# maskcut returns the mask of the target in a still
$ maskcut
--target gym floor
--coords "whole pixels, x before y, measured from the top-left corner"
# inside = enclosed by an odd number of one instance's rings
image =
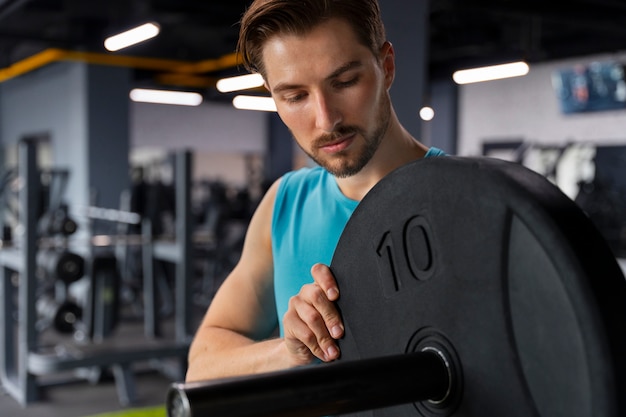
[[[119,402],[114,381],[112,379],[93,384],[86,382],[81,382],[45,387],[42,391],[42,400],[24,407],[3,390],[0,396],[0,414],[4,417],[86,417],[106,412],[113,412],[131,407],[124,407]],[[166,393],[172,381],[160,373],[153,371],[151,372],[137,372],[135,380],[138,400],[132,408],[140,408],[165,404]]]

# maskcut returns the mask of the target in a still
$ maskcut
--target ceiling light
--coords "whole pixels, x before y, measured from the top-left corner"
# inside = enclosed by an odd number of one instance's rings
[[[234,98],[232,102],[234,107],[238,109],[251,110],[266,111],[270,111],[277,112],[276,106],[274,101],[272,97],[253,96],[249,96],[239,95]]]
[[[147,23],[137,27],[110,37],[105,40],[104,43],[105,48],[110,51],[116,51],[144,41],[152,38],[158,35],[160,31],[160,27],[154,23]]]
[[[425,106],[420,109],[419,114],[421,119],[425,121],[429,121],[433,119],[435,114],[433,109],[431,107]]]
[[[139,88],[131,90],[130,95],[131,100],[137,102],[142,102],[164,104],[182,105],[193,106],[197,106],[201,104],[203,99],[201,94],[193,92],[174,91],[166,90],[162,90],[140,89]]]
[[[250,74],[221,79],[217,81],[216,86],[217,90],[223,93],[248,89],[264,86],[264,81],[260,74]]]
[[[457,71],[453,75],[453,80],[458,84],[465,84],[472,83],[495,80],[526,75],[529,71],[529,67],[527,63],[521,61],[512,63],[470,69]]]

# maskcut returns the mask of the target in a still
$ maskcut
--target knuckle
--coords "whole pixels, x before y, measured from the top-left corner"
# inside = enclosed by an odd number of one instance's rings
[[[288,306],[289,310],[290,310],[294,309],[298,302],[298,295],[290,297],[290,298],[288,302]]]
[[[304,343],[309,349],[313,350],[312,348],[316,347],[317,343],[317,339],[315,334],[312,331],[308,330],[302,332],[299,337],[299,338],[303,344]]]
[[[309,325],[309,327],[317,327],[323,323],[323,320],[318,311],[314,309],[310,309],[302,313],[301,317],[303,321]]]
[[[322,305],[327,304],[328,300],[325,293],[318,287],[317,291],[313,294],[313,298],[312,299],[314,304],[317,305]]]
[[[337,325],[340,321],[339,314],[336,308],[333,304],[328,302],[324,309],[320,310],[320,315],[323,320],[328,326]]]

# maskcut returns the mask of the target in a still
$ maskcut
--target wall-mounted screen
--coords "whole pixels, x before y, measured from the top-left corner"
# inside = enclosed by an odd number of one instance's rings
[[[585,112],[621,109],[626,109],[626,78],[623,64],[615,62],[595,62],[588,64],[582,64],[554,71],[552,75],[552,83],[561,107],[562,112],[567,114]]]

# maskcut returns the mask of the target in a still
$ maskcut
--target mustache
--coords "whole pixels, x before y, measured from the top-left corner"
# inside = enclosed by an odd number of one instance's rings
[[[321,135],[317,137],[314,141],[314,146],[319,147],[327,145],[331,143],[344,136],[356,133],[360,130],[354,126],[338,126],[333,132],[326,134]]]

